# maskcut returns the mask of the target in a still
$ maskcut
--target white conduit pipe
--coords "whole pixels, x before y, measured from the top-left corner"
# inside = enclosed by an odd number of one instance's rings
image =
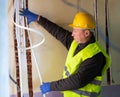
[[[36,61],[36,57],[33,49],[31,49],[32,53],[35,63],[38,74],[40,80],[41,86],[43,83],[41,73],[40,73],[37,60]],[[30,45],[32,45],[31,39],[30,36],[30,30],[28,33],[30,41]],[[43,97],[46,97],[44,93]]]
[[[15,26],[19,27],[19,28],[28,30],[30,33],[30,31],[40,35],[41,37],[42,35],[42,41],[41,41],[37,44],[30,47],[25,48],[27,47],[21,48],[23,49],[27,49],[25,50],[31,49],[32,51],[33,56],[35,60],[36,67],[39,77],[41,83],[42,85],[42,77],[38,67],[38,64],[34,53],[33,48],[35,48],[39,46],[44,43],[45,39],[45,37],[43,33],[38,30],[37,30],[23,26],[22,26],[15,22],[14,21],[13,16],[14,18],[14,12],[13,13],[11,19]],[[16,10],[16,14],[17,12],[18,14],[17,10],[18,11],[20,10],[16,8],[18,8],[17,5],[18,7],[17,2],[17,0],[15,0],[14,7],[14,11]],[[30,43],[31,43],[31,39],[30,39]],[[30,37],[30,36],[29,34],[29,39]],[[45,95],[42,96],[45,97]],[[20,48],[19,46],[18,48]]]
[[[19,23],[19,15],[17,14],[19,14],[17,10],[19,7],[19,1],[17,1],[15,0],[16,8],[15,12],[16,18],[16,23]],[[15,30],[17,31],[15,32],[16,34],[18,46],[20,46],[20,38],[19,34],[21,33],[17,33],[21,31],[20,30],[17,26]],[[19,60],[23,59],[21,57],[21,51],[22,50],[18,49]],[[21,97],[23,94],[23,90],[22,86],[23,88],[22,83],[20,84],[21,88],[20,89],[21,93]],[[24,82],[23,81],[21,72],[20,71],[20,81],[20,82]],[[20,67],[19,67],[21,71],[21,65],[20,65]],[[20,63],[21,64],[21,61],[20,62]]]

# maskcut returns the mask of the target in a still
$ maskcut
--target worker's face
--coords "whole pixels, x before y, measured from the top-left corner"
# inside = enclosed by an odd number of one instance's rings
[[[86,38],[85,32],[86,30],[78,28],[73,28],[73,30],[72,35],[75,40],[79,43],[84,43],[84,42]]]

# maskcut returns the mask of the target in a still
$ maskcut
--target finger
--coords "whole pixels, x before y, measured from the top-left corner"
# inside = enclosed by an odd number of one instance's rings
[[[27,21],[27,25],[31,24],[30,23],[30,21]]]
[[[24,16],[26,16],[22,13],[19,13],[19,15]]]
[[[25,11],[21,10],[19,12],[20,15],[24,15],[25,13]]]
[[[19,11],[19,15],[26,16],[27,16],[28,12],[29,11],[21,10]]]

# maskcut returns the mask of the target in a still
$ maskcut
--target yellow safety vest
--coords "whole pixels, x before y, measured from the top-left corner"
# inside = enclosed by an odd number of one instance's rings
[[[72,43],[69,51],[68,54],[66,61],[66,62],[63,74],[63,78],[67,78],[68,77],[76,72],[77,72],[78,68],[79,68],[81,63],[87,59],[92,57],[98,53],[101,52],[103,53],[106,59],[106,63],[102,71],[102,76],[99,76],[95,77],[93,81],[87,85],[79,89],[75,90],[71,90],[63,91],[64,95],[64,97],[100,97],[101,85],[101,81],[102,83],[103,76],[105,72],[109,67],[111,62],[110,58],[98,43],[99,42],[92,43],[87,46],[75,55],[74,54],[75,51],[78,45],[78,43],[74,40]]]

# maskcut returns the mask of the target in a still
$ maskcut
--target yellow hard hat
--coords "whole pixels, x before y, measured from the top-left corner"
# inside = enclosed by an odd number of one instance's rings
[[[95,21],[93,17],[89,14],[85,12],[80,12],[75,15],[75,16],[72,24],[69,24],[70,27],[74,27],[84,29],[94,29],[95,27]]]

